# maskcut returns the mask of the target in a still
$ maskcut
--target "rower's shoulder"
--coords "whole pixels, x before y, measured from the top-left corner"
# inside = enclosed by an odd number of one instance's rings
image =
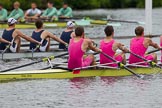
[[[88,38],[85,38],[84,41],[91,42],[92,40]]]
[[[152,39],[150,38],[145,37],[144,39],[147,41],[150,41]]]
[[[87,38],[85,40],[84,38],[84,43],[88,43],[88,44],[92,43],[92,40]]]
[[[14,30],[14,32],[16,32],[21,31],[15,28],[13,29],[4,29],[7,30]]]

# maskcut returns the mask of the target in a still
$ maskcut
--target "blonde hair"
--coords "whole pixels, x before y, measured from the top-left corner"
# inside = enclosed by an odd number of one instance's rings
[[[14,5],[16,5],[20,6],[20,4],[17,0],[15,3],[14,1]]]

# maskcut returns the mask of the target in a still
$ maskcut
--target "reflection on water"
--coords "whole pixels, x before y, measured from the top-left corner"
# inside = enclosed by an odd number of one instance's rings
[[[99,78],[104,82],[104,84],[109,86],[113,86],[117,81],[122,80],[122,77],[103,77]]]
[[[162,83],[161,75],[157,75],[155,79],[143,80],[139,79],[134,76],[130,77],[108,77],[78,78],[63,80],[40,80],[24,81],[8,83],[0,84],[0,102],[1,108],[12,108],[12,106],[18,106],[15,108],[54,108],[52,107],[61,108],[108,108],[136,108],[154,108],[158,107],[162,105],[162,93],[161,89],[162,87],[161,83]]]
[[[73,89],[85,89],[85,88],[90,86],[92,83],[93,82],[95,81],[95,77],[93,78],[76,78],[70,79],[71,87]]]

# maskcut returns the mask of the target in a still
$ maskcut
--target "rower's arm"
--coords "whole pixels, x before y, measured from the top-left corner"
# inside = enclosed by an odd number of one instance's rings
[[[38,10],[37,14],[34,15],[34,17],[39,17],[41,14],[41,10]]]
[[[25,13],[24,17],[27,17],[29,13],[30,10],[27,10]]]
[[[0,38],[0,42],[7,43],[7,44],[11,44],[12,43],[2,38]]]
[[[94,51],[100,53],[102,52],[101,49],[98,48],[94,46],[92,41],[91,40],[87,40],[88,42],[89,48]]]
[[[75,36],[75,32],[72,32],[71,34],[71,38],[74,38]]]
[[[46,16],[47,14],[47,10],[49,9],[47,9],[43,12],[42,16]]]
[[[124,46],[122,43],[117,43],[118,48],[124,52],[129,52],[129,50],[125,47]]]
[[[39,45],[41,44],[41,43],[35,40],[29,36],[25,35],[21,32],[18,30],[16,30],[17,36],[19,36],[24,39],[33,43],[35,43]]]
[[[160,49],[161,48],[158,44],[154,42],[150,39],[149,40],[149,45],[157,49]]]
[[[70,17],[72,14],[72,9],[70,8],[68,8],[68,13],[67,13],[63,16],[67,17]]]
[[[9,15],[7,18],[8,18],[8,19],[12,17],[14,13],[14,9]]]
[[[55,7],[53,10],[52,8],[52,11],[46,16],[50,17],[57,16],[57,11]]]
[[[65,45],[67,45],[67,43],[62,40],[55,35],[51,34],[53,33],[47,32],[48,35],[46,36],[48,36],[56,41]]]
[[[6,20],[7,16],[7,11],[5,10],[3,10],[3,12],[0,17],[0,20],[3,20],[1,21]]]

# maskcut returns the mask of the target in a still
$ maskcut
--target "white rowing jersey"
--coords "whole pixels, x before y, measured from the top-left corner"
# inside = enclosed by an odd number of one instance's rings
[[[33,16],[37,14],[41,14],[41,10],[40,10],[36,8],[34,9],[28,9],[27,12],[28,15]]]

